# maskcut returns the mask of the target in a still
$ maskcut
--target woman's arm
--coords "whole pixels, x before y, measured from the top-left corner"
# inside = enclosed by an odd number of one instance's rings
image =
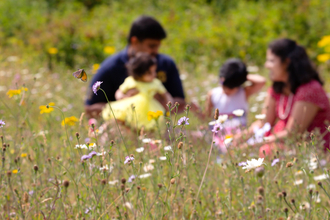
[[[246,99],[247,99],[253,94],[261,90],[261,88],[265,85],[266,81],[266,80],[263,76],[256,74],[248,74],[247,76],[247,80],[251,82],[252,84],[251,86],[245,87]]]

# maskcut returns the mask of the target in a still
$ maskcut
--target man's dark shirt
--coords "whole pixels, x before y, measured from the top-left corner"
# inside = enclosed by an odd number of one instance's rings
[[[125,49],[116,54],[108,58],[102,63],[100,68],[97,73],[93,78],[89,89],[88,96],[86,102],[87,105],[91,105],[97,103],[103,102],[107,102],[103,92],[99,91],[96,96],[92,91],[92,85],[97,81],[103,81],[101,87],[106,93],[109,101],[115,101],[115,93],[119,87],[124,81],[128,75],[125,65],[128,61],[129,58],[127,52],[127,47]],[[184,98],[184,94],[182,85],[177,68],[174,62],[171,58],[167,56],[159,53],[156,57],[157,61],[157,78],[160,79],[163,84],[167,90],[173,97],[177,97]]]

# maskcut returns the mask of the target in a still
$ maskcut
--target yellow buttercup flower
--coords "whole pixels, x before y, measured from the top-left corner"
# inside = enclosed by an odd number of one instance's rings
[[[317,56],[317,60],[320,62],[325,62],[329,60],[330,60],[330,54],[321,54]]]
[[[50,106],[55,106],[55,103],[54,102],[50,102],[48,105],[48,107],[47,109],[47,105],[43,105],[39,106],[40,112],[40,114],[47,113],[49,113],[53,111],[55,109]]]
[[[48,49],[48,53],[53,55],[58,53],[58,49],[53,47],[52,47]]]
[[[149,121],[153,119],[158,120],[159,117],[163,115],[163,112],[159,110],[156,112],[149,111],[148,114],[148,119]]]
[[[28,91],[28,88],[24,87],[21,87],[21,91]]]
[[[326,47],[324,48],[326,49],[324,49],[326,53],[330,53],[330,45]]]
[[[100,64],[93,64],[92,69],[93,69],[92,72],[94,74],[96,74],[100,66]]]
[[[9,97],[10,98],[11,98],[16,95],[20,95],[21,94],[21,90],[19,89],[15,90],[10,90],[6,93]]]
[[[27,156],[27,154],[26,153],[22,153],[21,156],[23,158]]]
[[[323,36],[321,40],[319,41],[317,45],[319,46],[317,47],[322,47],[329,46],[330,44],[330,35],[326,35],[328,36]]]
[[[18,173],[18,170],[16,169],[11,172],[14,174]]]
[[[111,46],[107,46],[105,47],[104,48],[104,53],[109,54],[110,55],[115,53],[116,52],[116,48]]]
[[[62,124],[63,127],[65,124],[70,126],[74,126],[77,121],[78,123],[79,119],[74,116],[70,116],[72,117],[68,117],[63,120],[61,124]]]

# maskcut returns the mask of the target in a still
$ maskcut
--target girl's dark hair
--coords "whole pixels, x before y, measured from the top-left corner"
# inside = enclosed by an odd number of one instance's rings
[[[127,70],[129,75],[133,76],[134,79],[138,79],[149,71],[150,67],[154,65],[157,65],[157,61],[154,57],[147,53],[144,53],[140,52],[131,58],[130,59],[126,65]]]
[[[296,44],[296,42],[290,39],[279,39],[270,43],[268,47],[272,53],[280,58],[282,62],[285,62],[288,58],[289,62],[287,69],[289,75],[288,79],[290,86],[291,91],[294,95],[298,87],[303,84],[310,82],[312,80],[317,80],[322,86],[323,84],[318,73],[313,66],[306,52],[305,48],[301,46]],[[282,93],[283,87],[284,89],[285,83],[283,82],[273,82],[273,88],[276,93]]]
[[[224,79],[223,85],[231,89],[241,86],[247,79],[247,74],[248,74],[246,66],[241,60],[234,58],[230,59],[228,59],[222,66],[220,69],[219,77],[224,77],[225,81]]]

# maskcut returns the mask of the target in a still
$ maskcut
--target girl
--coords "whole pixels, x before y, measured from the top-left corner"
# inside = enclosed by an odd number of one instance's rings
[[[236,116],[232,114],[236,110],[240,109],[244,111],[244,115],[238,120],[239,124],[246,125],[247,121],[248,102],[248,98],[253,94],[259,91],[264,86],[265,82],[265,78],[259,75],[255,74],[248,74],[246,67],[244,63],[238,59],[228,59],[221,68],[219,76],[220,80],[220,86],[209,91],[207,96],[206,107],[206,113],[208,117],[212,116],[216,107],[219,111],[220,115],[227,115]],[[250,81],[252,85],[244,87],[242,85],[246,80]]]
[[[146,129],[153,129],[155,125],[155,120],[148,120],[148,111],[156,112],[158,111],[165,112],[164,108],[154,97],[154,95],[159,94],[167,102],[172,100],[172,96],[167,91],[161,82],[161,81],[156,78],[156,59],[147,53],[138,53],[136,56],[130,59],[127,65],[129,76],[125,79],[124,83],[120,86],[115,95],[117,101],[112,102],[111,106],[117,120],[123,121],[127,125],[139,129],[143,127]],[[113,119],[113,115],[108,104],[102,112],[102,115],[105,120]],[[128,93],[132,96],[127,97]],[[134,111],[132,107],[132,106],[134,106]]]

